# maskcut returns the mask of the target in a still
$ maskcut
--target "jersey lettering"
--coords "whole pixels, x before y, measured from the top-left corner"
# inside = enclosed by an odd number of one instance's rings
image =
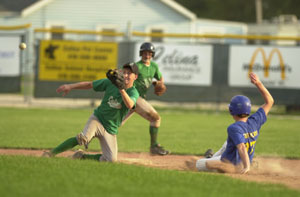
[[[250,133],[245,133],[243,134],[245,138],[246,139],[250,137],[253,138],[259,134],[257,133],[259,132],[255,131]]]
[[[122,105],[116,100],[118,99],[114,99],[113,96],[110,96],[107,103],[108,103],[111,108],[120,109],[122,108]]]
[[[249,145],[249,142],[245,143],[246,148],[248,153],[251,154],[253,153],[255,147],[256,141],[252,141],[252,143],[251,141]],[[250,148],[250,153],[249,151]]]

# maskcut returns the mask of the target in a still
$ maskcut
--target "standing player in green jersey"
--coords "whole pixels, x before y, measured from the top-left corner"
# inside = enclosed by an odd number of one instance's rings
[[[169,154],[169,151],[164,149],[157,141],[158,130],[160,126],[161,118],[157,112],[152,106],[151,104],[146,101],[146,94],[148,90],[152,83],[153,78],[162,83],[163,85],[164,81],[162,75],[159,69],[157,64],[151,60],[155,55],[155,48],[153,44],[148,42],[146,42],[141,45],[139,53],[142,59],[136,63],[139,69],[139,74],[137,79],[134,84],[140,95],[137,101],[136,107],[135,109],[131,109],[124,119],[122,123],[123,124],[129,119],[134,112],[137,113],[150,122],[150,153],[157,155],[165,155]]]
[[[105,92],[104,96],[100,105],[89,118],[82,132],[75,137],[70,138],[49,152],[45,152],[42,156],[50,157],[65,151],[79,145],[84,145],[86,149],[91,140],[95,137],[99,139],[100,144],[102,151],[102,155],[100,154],[92,155],[83,153],[83,151],[77,151],[73,156],[73,158],[88,159],[93,159],[101,161],[106,161],[113,162],[117,160],[117,151],[118,153],[117,141],[118,127],[120,126],[123,119],[130,109],[134,109],[136,105],[136,102],[139,96],[138,92],[133,85],[138,75],[138,66],[134,63],[124,64],[120,79],[117,81],[106,79],[97,80],[89,82],[82,82],[71,84],[66,84],[59,87],[56,91],[59,93],[63,92],[63,96],[67,94],[74,89],[89,89],[93,88],[94,91]],[[110,78],[108,73],[107,76]]]

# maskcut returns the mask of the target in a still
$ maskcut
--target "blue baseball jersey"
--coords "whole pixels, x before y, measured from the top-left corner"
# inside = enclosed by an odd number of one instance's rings
[[[238,152],[237,145],[241,143],[244,143],[247,149],[248,155],[251,163],[254,155],[256,142],[260,133],[260,129],[262,125],[266,122],[267,118],[265,112],[263,108],[259,108],[256,113],[252,114],[248,119],[247,122],[238,121],[230,125],[227,129],[228,136],[227,141],[227,145],[226,149],[222,155],[221,158],[222,162],[223,161],[227,160],[234,164],[238,164],[242,161]]]

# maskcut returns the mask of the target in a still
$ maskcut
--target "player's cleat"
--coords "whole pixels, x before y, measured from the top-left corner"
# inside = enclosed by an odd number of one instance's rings
[[[212,149],[209,149],[205,152],[204,157],[207,158],[211,158],[213,155],[214,154]]]
[[[160,144],[156,144],[156,145],[150,147],[150,153],[156,155],[168,155],[170,152],[169,151],[164,149]]]
[[[72,159],[83,159],[84,153],[84,151],[80,149],[79,150],[75,152],[72,156]]]
[[[42,155],[42,157],[54,157],[55,155],[49,151],[45,151]]]

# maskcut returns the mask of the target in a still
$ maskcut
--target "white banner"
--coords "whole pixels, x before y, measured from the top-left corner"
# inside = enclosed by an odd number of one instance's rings
[[[20,51],[19,47],[20,41],[20,37],[0,37],[0,76],[19,76],[20,74]]]
[[[187,85],[204,86],[208,86],[212,84],[212,46],[204,45],[200,46],[190,45],[170,44],[162,43],[153,43],[155,47],[156,51],[153,61],[157,63],[162,74],[164,78],[166,84]],[[142,43],[137,43],[135,47],[135,60],[140,59],[139,54],[139,50]]]
[[[266,87],[277,88],[293,88],[300,89],[300,48],[296,47],[284,47],[266,46],[262,47],[258,46],[231,46],[229,53],[229,86],[246,87],[253,87],[248,77],[248,75],[251,71],[257,74]]]

